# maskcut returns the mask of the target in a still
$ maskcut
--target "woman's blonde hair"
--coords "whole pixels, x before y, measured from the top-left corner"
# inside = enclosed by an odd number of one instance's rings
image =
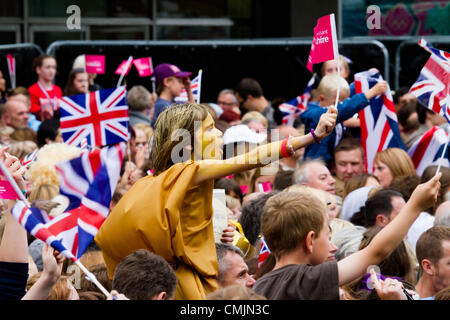
[[[381,162],[385,164],[390,170],[394,178],[405,176],[416,176],[416,171],[414,165],[410,157],[403,149],[397,148],[389,148],[375,154],[374,163]]]
[[[15,156],[19,159],[21,159],[35,150],[38,146],[35,142],[27,140],[23,141],[20,141],[10,144],[8,151],[8,153],[14,156]]]
[[[201,122],[206,119],[206,118],[209,113],[206,108],[198,104],[185,103],[187,104],[173,105],[165,110],[159,115],[155,125],[151,149],[151,156],[154,169],[153,175],[156,176],[172,166],[174,163],[172,157],[172,151],[182,140],[183,132],[180,130],[186,130],[190,136],[190,145],[194,151],[195,122]],[[176,155],[180,158],[182,156]]]
[[[72,285],[68,276],[61,275],[54,285],[49,294],[47,300],[69,300],[71,293],[71,287]],[[43,272],[38,272],[29,278],[27,282],[26,286],[27,292],[34,285],[41,276]]]
[[[134,125],[133,128],[137,128],[142,130],[145,133],[147,141],[149,141],[153,134],[153,130],[151,126],[147,124],[143,123],[138,123]]]
[[[268,121],[266,117],[261,113],[257,111],[251,111],[244,114],[240,121],[244,123],[251,120],[255,120],[259,121],[263,124],[265,128],[268,128]]]
[[[80,154],[80,149],[76,147],[70,146],[64,143],[53,143],[42,146],[37,155],[37,160],[31,165],[26,173],[26,178],[29,179],[32,185],[32,190],[29,199],[30,201],[39,200],[50,200],[59,193],[59,180],[55,166],[58,162],[70,160],[79,156]]]

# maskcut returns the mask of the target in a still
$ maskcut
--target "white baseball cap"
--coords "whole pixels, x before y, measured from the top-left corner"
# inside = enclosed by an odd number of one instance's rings
[[[231,143],[245,142],[257,144],[261,143],[267,139],[267,134],[256,133],[255,131],[251,130],[248,126],[244,124],[235,125],[228,128],[224,133],[223,137],[223,141],[224,145]]]

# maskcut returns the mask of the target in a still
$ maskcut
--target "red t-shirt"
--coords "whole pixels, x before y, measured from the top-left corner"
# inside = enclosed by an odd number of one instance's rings
[[[30,92],[31,107],[30,112],[38,116],[41,109],[41,104],[40,99],[47,99],[46,95],[42,91],[37,82],[36,82],[28,88],[29,94]],[[60,99],[63,95],[62,91],[60,87],[54,84],[52,90],[46,90],[48,94],[48,95],[51,99],[56,98]]]

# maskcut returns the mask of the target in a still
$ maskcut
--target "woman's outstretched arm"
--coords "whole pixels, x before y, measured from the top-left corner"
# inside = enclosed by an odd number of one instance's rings
[[[232,174],[267,165],[273,161],[279,160],[282,156],[282,145],[283,141],[276,141],[258,147],[247,153],[231,158],[224,160],[202,160],[198,161],[199,167],[193,183],[198,184],[210,179],[215,179]],[[321,140],[329,135],[334,128],[337,116],[337,109],[333,107],[329,107],[327,112],[322,115],[318,124],[314,131],[317,138]],[[294,150],[304,147],[315,142],[315,140],[311,133],[305,135],[290,138],[291,145]],[[289,150],[288,145],[285,150]]]

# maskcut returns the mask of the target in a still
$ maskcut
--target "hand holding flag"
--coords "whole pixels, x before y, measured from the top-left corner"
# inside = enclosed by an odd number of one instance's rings
[[[323,139],[329,135],[333,130],[335,126],[337,118],[338,112],[337,108],[333,107],[335,106],[329,106],[327,112],[323,114],[320,118],[319,122],[314,132],[318,139],[322,140]]]
[[[199,70],[199,72],[197,76],[192,80],[186,79],[185,83],[185,87],[182,91],[180,95],[174,99],[178,103],[185,103],[189,101],[190,99],[190,93],[191,93],[196,103],[200,103],[201,80],[202,76],[202,70]]]
[[[23,176],[25,172],[25,168],[21,166],[20,161],[16,157],[9,155],[6,151],[8,147],[3,147],[0,151],[0,175],[6,178],[6,180],[2,180],[0,177],[0,193],[4,199],[21,199],[25,202],[28,203],[21,190],[25,190],[25,181],[23,180]]]

